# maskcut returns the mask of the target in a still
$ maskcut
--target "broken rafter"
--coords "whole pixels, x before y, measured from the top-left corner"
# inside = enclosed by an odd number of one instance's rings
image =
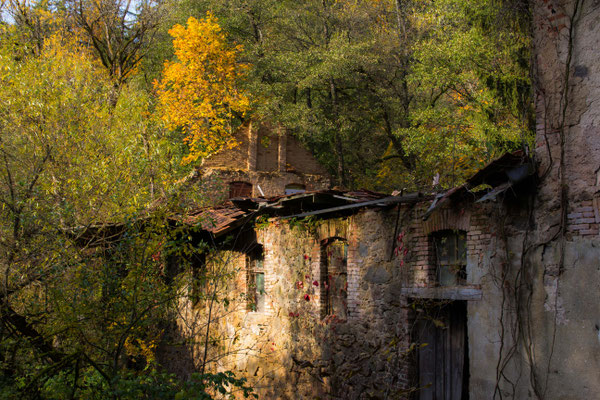
[[[363,207],[372,206],[378,206],[383,207],[400,203],[414,203],[429,199],[431,196],[425,196],[421,193],[416,193],[403,196],[391,196],[380,199],[357,203],[334,207],[287,216],[280,217],[283,219],[292,218],[300,218],[310,216],[330,213]]]

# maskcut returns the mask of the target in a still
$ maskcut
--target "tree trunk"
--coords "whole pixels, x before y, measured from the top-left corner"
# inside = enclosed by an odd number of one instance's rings
[[[343,149],[343,144],[338,121],[337,114],[337,96],[335,83],[333,79],[334,78],[330,78],[330,94],[332,105],[332,118],[334,121],[335,130],[334,135],[334,139],[335,151],[337,158],[337,163],[338,185],[344,187],[347,185],[347,180],[345,172],[345,167]]]

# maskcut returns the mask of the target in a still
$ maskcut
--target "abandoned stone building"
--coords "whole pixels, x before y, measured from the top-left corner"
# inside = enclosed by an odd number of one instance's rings
[[[506,210],[506,204],[518,202],[517,193],[527,193],[531,184],[533,166],[523,153],[506,155],[488,166],[461,187],[437,197],[417,193],[397,196],[387,196],[366,191],[350,192],[322,190],[277,197],[266,201],[239,198],[224,206],[204,210],[187,221],[191,224],[201,222],[217,247],[224,237],[230,238],[217,257],[202,263],[218,265],[232,276],[222,289],[228,296],[227,305],[213,304],[214,341],[220,344],[209,354],[214,366],[247,377],[263,398],[407,398],[414,392],[421,398],[441,398],[442,393],[452,392],[451,398],[459,398],[471,388],[479,388],[471,394],[492,392],[497,375],[487,368],[479,369],[479,358],[470,359],[470,354],[495,354],[497,343],[489,342],[497,326],[490,311],[496,309],[501,298],[502,271],[493,270],[493,260],[504,258],[505,235],[495,223]],[[201,335],[209,319],[205,303],[188,300],[182,307],[180,327],[185,337]],[[185,348],[192,360],[203,359],[202,348]],[[468,190],[486,183],[494,190],[474,193]],[[499,196],[506,200],[500,205],[485,201]]]
[[[282,129],[277,129],[265,123],[247,122],[235,134],[236,145],[231,149],[224,150],[204,160],[200,169],[204,180],[210,179],[218,181],[220,188],[229,198],[236,197],[269,197],[307,190],[328,189],[331,183],[329,175],[326,171],[315,159],[310,152],[301,145],[298,140]]]
[[[328,190],[329,179],[305,152],[296,153],[294,140],[284,135],[266,136],[248,126],[240,149],[207,161],[204,166],[218,171],[217,160],[228,167],[223,182],[231,185],[231,201],[219,207],[199,210],[185,217],[195,242],[209,241],[217,251],[198,256],[191,274],[212,274],[220,279],[197,287],[190,283],[189,296],[182,299],[177,331],[184,345],[165,348],[161,360],[183,375],[203,361],[215,370],[230,370],[248,379],[261,398],[284,399],[340,398],[456,399],[598,399],[600,391],[600,142],[600,52],[596,51],[600,32],[600,2],[576,0],[536,0],[532,2],[536,121],[536,145],[529,155],[524,151],[506,154],[478,172],[462,186],[437,194],[414,193],[390,196],[365,191],[349,192]],[[219,302],[209,301],[201,293],[213,293]]]

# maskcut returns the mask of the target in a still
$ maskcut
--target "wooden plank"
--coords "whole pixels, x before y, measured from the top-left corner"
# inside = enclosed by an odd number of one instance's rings
[[[436,345],[435,328],[431,321],[423,320],[419,320],[419,330],[420,338],[418,338],[419,343],[428,344],[419,350],[419,382],[421,388],[419,392],[419,400],[435,400],[435,389],[436,365],[435,361],[436,351]]]
[[[462,400],[462,390],[465,349],[465,345],[464,341],[465,337],[466,321],[466,309],[465,304],[458,304],[454,303],[450,310],[450,330],[449,334],[451,361],[447,372],[449,380],[449,392],[451,393],[450,400]]]
[[[448,321],[445,314],[445,310],[441,310],[440,314],[436,317],[439,319],[446,325],[446,329],[439,327],[435,327],[436,333],[436,374],[435,381],[436,379],[435,400],[452,400],[448,397],[447,382],[447,353],[449,349],[448,346]]]
[[[419,343],[427,343],[427,346],[420,348],[418,354],[419,370],[419,381],[421,389],[418,396],[418,400],[462,400],[463,390],[469,390],[463,387],[463,377],[465,365],[466,333],[466,304],[456,302],[438,309],[437,313],[431,317],[442,322],[444,326],[436,326],[430,318],[417,320],[417,336],[413,339]]]

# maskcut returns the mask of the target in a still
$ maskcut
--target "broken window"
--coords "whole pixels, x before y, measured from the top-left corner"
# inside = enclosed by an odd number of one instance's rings
[[[466,284],[466,232],[457,230],[444,230],[432,234],[432,239],[436,270],[436,277],[437,283],[441,286],[452,286]]]
[[[348,244],[344,239],[336,238],[325,240],[323,247],[323,252],[322,257],[324,261],[322,272],[322,280],[325,292],[325,310],[324,314],[327,316],[334,316],[341,320],[347,320],[347,272]]]
[[[255,312],[263,312],[265,308],[265,278],[262,254],[258,255],[251,255],[247,256],[247,310]]]
[[[239,181],[229,182],[229,198],[248,197],[252,197],[252,184],[247,182]]]
[[[298,193],[302,193],[306,191],[305,186],[301,184],[289,184],[285,186],[285,195],[295,194]]]

